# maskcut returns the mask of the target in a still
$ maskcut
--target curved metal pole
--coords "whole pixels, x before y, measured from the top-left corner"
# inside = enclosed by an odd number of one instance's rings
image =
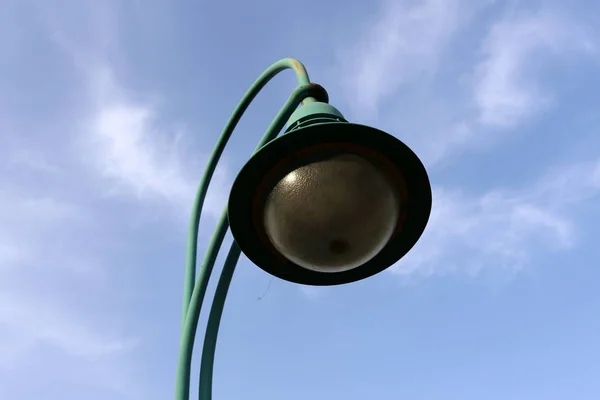
[[[184,324],[190,301],[195,284],[198,233],[200,216],[210,182],[222,153],[238,122],[249,105],[264,86],[278,73],[286,69],[294,70],[299,85],[308,85],[310,82],[308,74],[304,66],[298,60],[287,58],[278,61],[265,70],[251,86],[242,98],[234,110],[215,146],[214,150],[208,161],[208,163],[202,178],[194,201],[192,214],[190,222],[187,248],[185,272],[182,320],[182,325]],[[203,265],[209,265],[208,253],[203,261]],[[305,98],[304,103],[315,100],[311,98]],[[215,243],[216,235],[210,245]]]
[[[219,279],[211,307],[207,324],[207,328],[203,345],[201,360],[199,387],[199,400],[212,400],[212,383],[215,353],[218,333],[222,314],[228,291],[236,266],[240,253],[240,249],[235,240],[231,246]],[[308,90],[307,86],[299,86],[292,94],[273,121],[265,133],[255,151],[259,149],[277,136]],[[224,212],[224,216],[227,215],[227,208]]]
[[[177,371],[175,396],[175,400],[189,400],[189,389],[193,346],[201,307],[214,263],[228,227],[227,214],[226,209],[221,217],[205,255],[196,284],[194,284],[196,266],[197,244],[200,215],[209,184],[225,146],[242,115],[259,91],[277,74],[285,69],[294,69],[298,80],[302,86],[297,88],[275,120],[261,142],[260,147],[277,135],[293,111],[304,98],[304,102],[315,101],[311,98],[306,96],[311,88],[306,70],[301,63],[292,59],[284,59],[273,64],[254,82],[235,109],[225,127],[210,158],[195,199],[189,232],[184,288],[183,317],[179,359]],[[278,124],[280,129],[267,141],[268,132]]]

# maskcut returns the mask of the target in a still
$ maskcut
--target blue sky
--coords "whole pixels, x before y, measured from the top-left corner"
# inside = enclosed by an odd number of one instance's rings
[[[192,199],[207,156],[231,111],[250,83],[271,63],[283,57],[296,57],[306,64],[312,79],[328,88],[332,103],[352,121],[374,125],[397,136],[417,151],[429,170],[435,194],[432,217],[421,242],[393,268],[364,282],[332,288],[299,287],[271,278],[242,257],[226,306],[217,352],[214,389],[215,399],[445,399],[597,399],[600,395],[600,310],[598,233],[600,180],[600,74],[599,6],[592,2],[436,0],[354,1],[337,4],[320,2],[145,0],[0,0],[0,399],[171,399],[178,347],[186,228]],[[200,231],[203,248],[226,201],[230,182],[295,84],[292,73],[284,73],[261,94],[239,126],[212,185]]]

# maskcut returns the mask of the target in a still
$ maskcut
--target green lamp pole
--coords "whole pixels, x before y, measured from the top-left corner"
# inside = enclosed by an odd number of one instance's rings
[[[303,65],[295,59],[283,59],[270,66],[251,86],[233,112],[223,131],[209,160],[194,202],[189,231],[184,283],[182,328],[175,394],[175,400],[189,400],[193,346],[201,309],[215,261],[227,231],[230,227],[234,238],[220,275],[209,314],[202,351],[199,382],[199,400],[211,400],[214,358],[220,322],[228,290],[241,251],[256,265],[272,275],[292,282],[310,285],[337,285],[364,279],[389,267],[406,254],[418,240],[426,226],[431,208],[431,190],[426,171],[419,159],[407,146],[393,136],[373,128],[347,122],[339,111],[328,104],[328,94],[321,86],[311,83]],[[211,179],[227,142],[246,109],[262,88],[276,75],[286,69],[291,69],[295,72],[298,85],[263,135],[253,155],[241,170],[232,187],[228,204],[221,216],[196,277],[197,245],[200,215]],[[275,139],[288,122],[285,135]]]

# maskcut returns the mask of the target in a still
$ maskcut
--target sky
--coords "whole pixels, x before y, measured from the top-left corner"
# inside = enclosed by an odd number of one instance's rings
[[[269,64],[287,56],[304,62],[313,81],[327,87],[331,102],[348,120],[384,129],[411,146],[427,167],[433,186],[433,211],[425,234],[409,254],[387,271],[361,282],[329,288],[303,287],[274,279],[242,257],[235,274],[222,321],[216,357],[214,399],[360,399],[521,400],[598,399],[600,395],[600,276],[597,237],[600,233],[600,73],[600,5],[588,1],[392,0],[333,2],[143,0],[0,0],[0,399],[172,399],[179,342],[185,246],[192,200],[207,158],[227,118],[249,85]],[[200,229],[200,251],[204,249],[227,199],[230,184],[270,122],[296,84],[290,71],[281,74],[262,92],[238,126],[211,185]],[[192,394],[197,392],[198,355],[196,351]]]

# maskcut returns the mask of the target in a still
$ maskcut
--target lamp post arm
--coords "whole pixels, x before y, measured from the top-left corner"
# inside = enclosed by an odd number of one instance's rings
[[[210,181],[226,144],[244,112],[261,89],[277,74],[285,69],[293,68],[301,85],[292,94],[263,137],[257,148],[261,147],[277,135],[300,102],[314,101],[310,94],[319,90],[315,85],[310,84],[308,76],[302,64],[292,59],[283,59],[270,66],[251,86],[235,109],[225,127],[210,158],[195,199],[193,209],[189,231],[184,286],[183,319],[179,359],[177,371],[175,396],[175,400],[189,400],[189,390],[193,345],[202,304],[217,255],[228,228],[227,209],[223,212],[205,255],[197,280],[195,283],[198,232],[200,216]],[[222,305],[220,311],[216,308],[211,314],[213,323],[211,331],[215,332],[214,347],[222,309]],[[210,360],[210,375],[212,378],[212,358],[214,354],[214,348]],[[229,282],[227,282],[222,303],[224,303]],[[236,255],[228,258],[237,260],[240,254]],[[235,253],[233,247],[231,253]]]
[[[206,332],[202,350],[200,371],[199,388],[199,400],[212,400],[212,381],[217,338],[222,314],[227,295],[240,253],[240,249],[235,240],[231,246],[219,279],[210,311],[208,319]],[[294,90],[291,96],[279,112],[264,134],[255,150],[256,151],[275,138],[283,128],[285,124],[298,105],[311,89],[310,86],[303,85]],[[227,209],[223,213],[224,218],[227,214]]]
[[[182,321],[183,326],[195,285],[196,271],[198,234],[200,217],[210,182],[225,147],[234,130],[246,109],[260,91],[272,78],[285,69],[290,69],[294,70],[299,85],[308,85],[310,82],[308,74],[305,68],[298,60],[287,58],[276,62],[266,69],[250,87],[236,107],[226,124],[209,159],[198,189],[194,202],[190,222],[188,238],[185,270]],[[206,268],[209,260],[205,257],[203,264]],[[310,98],[303,99],[305,103],[315,100]],[[217,238],[213,235],[213,241]]]

